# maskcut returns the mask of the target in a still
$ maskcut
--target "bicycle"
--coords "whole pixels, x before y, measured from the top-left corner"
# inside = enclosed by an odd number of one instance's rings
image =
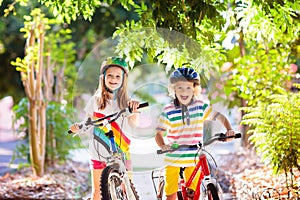
[[[216,180],[212,176],[206,154],[207,152],[202,147],[212,143],[216,141],[224,141],[229,138],[241,138],[240,132],[232,136],[227,136],[223,133],[219,133],[206,142],[203,146],[201,142],[196,145],[180,145],[176,144],[176,143],[172,145],[170,150],[163,151],[161,150],[157,150],[157,154],[161,154],[175,151],[181,148],[198,148],[198,162],[195,163],[195,168],[192,173],[192,174],[186,182],[183,177],[183,169],[180,170],[180,179],[178,185],[179,185],[177,195],[178,200],[187,200],[191,199],[196,200],[202,199],[215,200],[219,200],[220,198],[218,192],[218,188]],[[155,176],[155,171],[152,171],[152,179],[155,191],[157,196],[157,200],[161,200],[163,196],[163,189],[165,184],[163,175]],[[195,191],[189,189],[193,181],[198,181],[197,186]],[[201,171],[200,175],[198,180],[195,180],[196,175],[199,170]],[[158,178],[158,188],[155,183],[154,179]]]
[[[83,123],[79,124],[80,131],[84,133],[86,131],[92,126],[102,127],[106,127],[108,131],[104,134],[109,138],[110,146],[108,150],[110,155],[106,159],[106,166],[103,170],[100,182],[100,188],[101,192],[102,200],[139,200],[139,196],[128,174],[124,161],[123,155],[118,150],[116,144],[114,140],[114,133],[111,127],[111,123],[117,120],[122,114],[127,112],[131,113],[130,107],[120,111],[104,117],[99,118],[95,120],[89,118]],[[138,109],[148,106],[148,101],[139,105]],[[94,134],[94,139],[99,139],[95,136]],[[72,133],[72,131],[70,130],[67,132]]]

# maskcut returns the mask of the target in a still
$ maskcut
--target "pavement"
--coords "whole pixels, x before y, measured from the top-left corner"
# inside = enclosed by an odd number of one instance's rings
[[[133,143],[132,164],[137,169],[133,171],[132,175],[134,184],[139,195],[141,199],[146,200],[152,200],[156,199],[156,195],[153,182],[151,175],[153,169],[157,169],[162,167],[162,158],[157,156],[155,152],[157,147],[153,141],[136,141]],[[0,176],[3,176],[6,172],[17,171],[19,163],[26,162],[26,160],[22,159],[15,160],[14,162],[11,162],[11,158],[12,158],[17,145],[24,143],[24,141],[19,139],[12,131],[3,131],[3,129],[0,133]],[[223,143],[214,143],[206,148],[214,157],[219,164],[225,160],[222,160],[223,155],[229,154],[237,150],[240,145],[240,140],[232,140],[234,141]],[[79,149],[71,152],[74,161],[89,162],[88,150],[84,149]],[[223,199],[232,199],[229,197],[224,197],[229,194],[224,194]],[[89,197],[88,195],[84,200]]]
[[[5,173],[15,171],[17,170],[20,163],[26,163],[26,159],[18,159],[12,160],[13,157],[16,152],[14,152],[17,146],[25,143],[25,141],[18,139],[18,137],[11,131],[2,131],[4,130],[0,131],[0,176],[3,176]]]
[[[132,165],[135,167],[132,173],[132,180],[135,187],[139,195],[142,200],[156,200],[156,193],[154,187],[154,183],[152,177],[152,170],[156,170],[160,169],[163,165],[162,164],[162,159],[156,155],[156,153],[151,153],[151,144],[149,147],[149,141],[144,141],[144,143],[138,145],[133,148],[133,150],[142,146],[148,147],[148,153],[144,154],[135,152],[131,155],[132,161]],[[237,151],[240,146],[240,139],[235,140],[228,142],[217,142],[210,145],[205,148],[212,154],[218,164],[222,164],[222,162],[225,162],[223,156]],[[89,158],[87,150],[83,149],[78,149],[72,153],[75,160],[83,162],[89,162]],[[222,200],[230,200],[234,199],[231,195],[226,193],[222,195]],[[85,200],[91,196],[89,195],[84,198]],[[156,185],[157,179],[154,179]],[[156,144],[155,146],[155,151],[156,152]]]

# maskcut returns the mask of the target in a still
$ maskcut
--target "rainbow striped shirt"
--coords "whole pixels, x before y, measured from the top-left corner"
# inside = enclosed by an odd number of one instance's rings
[[[171,103],[165,106],[159,118],[157,129],[157,131],[166,131],[166,143],[172,145],[170,144],[176,143],[180,145],[192,145],[196,144],[200,141],[203,142],[203,125],[204,121],[215,114],[215,113],[209,105],[199,100],[194,100],[187,108],[184,112],[184,118],[182,115],[182,107],[175,107],[174,103]],[[197,148],[189,148],[187,149],[180,149],[176,151],[169,153],[165,154],[165,161],[167,165],[182,167],[194,166],[197,152]]]
[[[128,151],[129,151],[130,142],[131,142],[129,138],[123,133],[121,128],[120,127],[117,122],[112,122],[111,125],[112,130],[114,134],[114,140],[116,144],[121,151],[125,153]],[[94,130],[94,135],[100,139],[101,141],[102,139],[102,144],[107,148],[109,149],[110,147],[110,143],[109,138],[104,134],[109,131],[108,130],[107,128],[102,126],[103,127],[95,127]],[[105,117],[105,115],[101,113],[95,112],[94,113],[95,119]]]

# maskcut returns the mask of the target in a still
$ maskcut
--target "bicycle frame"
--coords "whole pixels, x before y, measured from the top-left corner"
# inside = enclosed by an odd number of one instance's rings
[[[115,121],[124,113],[128,111],[130,113],[132,112],[129,107],[113,114],[107,116],[101,117],[95,120],[88,118],[83,124],[78,124],[80,131],[77,131],[83,133],[88,130],[90,126],[101,127],[106,127],[108,131],[104,134],[109,138],[109,145],[107,144],[109,155],[106,159],[107,160],[106,165],[102,173],[102,178],[105,171],[105,178],[100,180],[101,184],[104,179],[103,186],[107,194],[107,190],[112,192],[109,192],[113,200],[118,199],[120,190],[124,195],[123,190],[126,194],[127,199],[139,199],[139,198],[128,175],[126,167],[124,162],[122,158],[122,153],[118,153],[117,146],[114,139],[114,133],[111,124]],[[119,184],[118,187],[120,188],[115,188],[115,184],[108,184],[107,180],[111,180],[113,181],[117,179],[122,181],[120,182],[125,184],[123,185]],[[148,101],[139,105],[138,109],[148,106]],[[93,139],[98,140],[95,134]],[[73,133],[70,129],[67,133]],[[124,186],[125,190],[121,187]],[[105,198],[106,196],[108,196],[106,193]]]
[[[112,130],[109,122],[107,122],[108,126],[106,124],[106,127],[108,127],[108,132],[105,134],[108,136],[110,143],[110,148],[111,146],[110,152],[110,156],[106,158],[107,162],[107,166],[112,166],[117,169],[120,174],[122,175],[122,179],[124,180],[125,184],[127,199],[134,199],[135,197],[135,196],[131,189],[130,179],[127,173],[127,170],[124,162],[122,158],[122,154],[117,152],[117,147],[114,138],[114,134]],[[98,119],[97,122],[101,121],[101,119]]]
[[[195,166],[195,167],[189,179],[186,182],[183,178],[179,182],[180,187],[176,195],[181,195],[183,200],[188,200],[189,198],[187,192],[187,188],[189,188],[193,182],[197,181],[197,185],[193,195],[193,200],[199,200],[201,195],[201,187],[202,189],[201,183],[208,192],[208,199],[219,199],[218,195],[217,186],[217,181],[212,178],[210,169],[206,155],[203,151],[206,151],[202,147],[202,142],[197,145],[179,145],[177,144],[173,146],[172,145],[170,150],[157,150],[157,154],[162,154],[168,152],[172,152],[180,148],[185,147],[183,148],[195,147],[197,146],[201,151],[198,157],[199,159]],[[237,138],[241,138],[241,134],[237,133],[232,136],[227,136],[223,133],[218,133],[212,138],[203,145],[205,146],[214,142],[215,141],[226,141],[226,139],[231,138],[235,139]],[[155,188],[155,191],[159,200],[162,198],[162,194],[157,192],[155,184],[154,179],[159,178],[159,180],[162,180],[162,185],[164,185],[164,180],[160,178],[164,176],[154,176],[154,170],[152,174],[153,183]],[[199,180],[195,180],[197,174],[200,169],[200,175],[198,179]],[[161,184],[161,182],[158,183]]]
[[[199,156],[199,161],[198,161],[194,170],[187,182],[184,182],[184,180],[181,180],[180,185],[181,185],[182,195],[184,200],[188,200],[186,189],[190,187],[195,178],[198,171],[201,170],[199,179],[198,180],[196,189],[194,192],[194,199],[199,199],[201,194],[200,187],[203,180],[205,180],[205,186],[209,183],[211,183],[211,176],[210,171],[206,157],[206,155],[202,153]]]

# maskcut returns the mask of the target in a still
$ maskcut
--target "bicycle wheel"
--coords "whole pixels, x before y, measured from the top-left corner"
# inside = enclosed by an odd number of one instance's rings
[[[207,199],[210,200],[219,200],[219,197],[218,192],[214,184],[213,183],[209,183],[207,186]]]
[[[101,178],[101,192],[102,200],[139,200],[139,197],[137,193],[135,188],[130,179],[130,186],[131,190],[134,195],[134,199],[128,199],[126,195],[126,192],[125,183],[122,177],[116,168],[109,166],[103,170]]]

